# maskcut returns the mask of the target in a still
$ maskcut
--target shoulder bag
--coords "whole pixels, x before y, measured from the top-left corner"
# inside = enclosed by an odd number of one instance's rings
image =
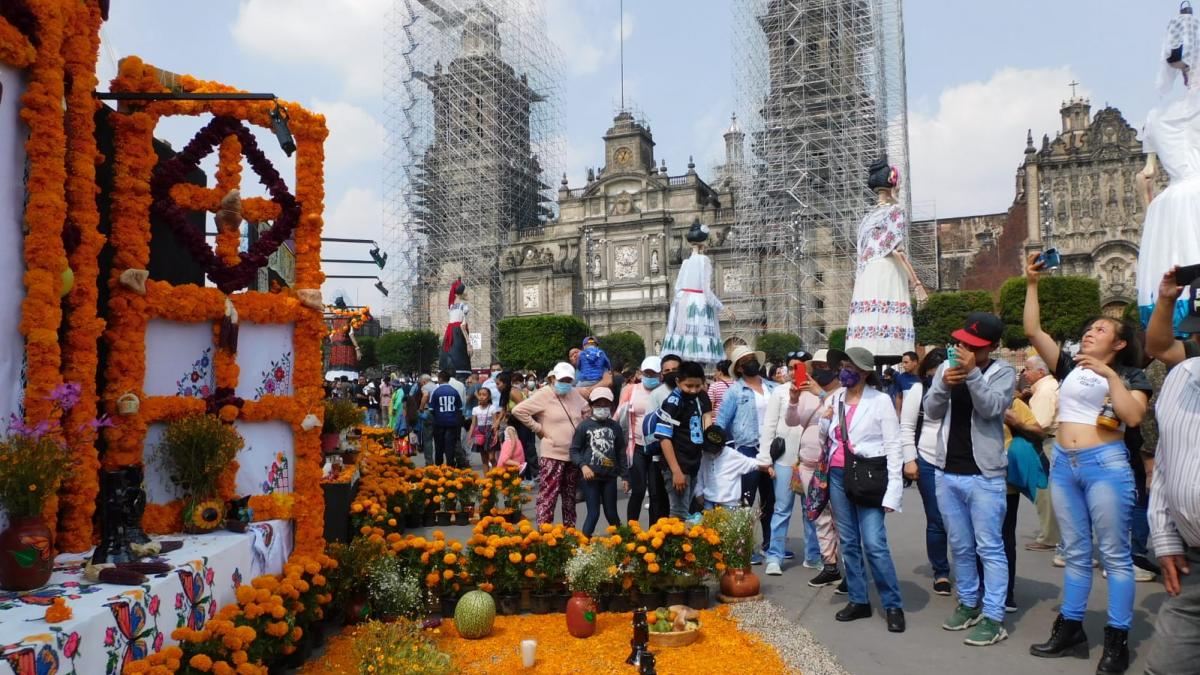
[[[866,458],[858,455],[853,452],[846,424],[844,399],[838,403],[839,426],[845,453],[845,472],[844,489],[848,499],[857,506],[872,508],[881,508],[888,481],[886,456]]]

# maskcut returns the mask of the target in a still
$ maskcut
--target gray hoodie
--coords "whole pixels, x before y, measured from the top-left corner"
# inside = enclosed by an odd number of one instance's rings
[[[983,476],[990,478],[1007,475],[1007,457],[1004,445],[1004,414],[1012,402],[1016,379],[1016,369],[1006,361],[995,359],[985,374],[976,368],[969,373],[965,382],[973,403],[971,434],[974,459]],[[951,413],[950,389],[943,380],[943,375],[949,364],[944,362],[937,370],[932,380],[932,384],[925,396],[925,414],[928,418],[942,420],[935,465],[942,469],[945,465]]]

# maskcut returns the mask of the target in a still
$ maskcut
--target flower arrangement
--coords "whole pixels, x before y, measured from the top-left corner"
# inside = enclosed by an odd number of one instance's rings
[[[516,467],[506,466],[499,466],[490,470],[485,474],[482,484],[480,495],[480,507],[481,513],[505,513],[519,511],[530,499],[523,482]]]
[[[621,557],[617,550],[600,542],[593,542],[578,549],[572,557],[565,563],[564,571],[568,588],[574,592],[583,592],[595,598],[617,573]]]
[[[722,541],[719,531],[703,524],[691,525],[678,518],[662,518],[644,531],[636,520],[618,527],[610,526],[608,531],[610,536],[602,541],[622,555],[617,570],[622,588],[627,589],[636,585],[639,591],[646,592],[653,588],[693,585],[709,574],[725,570],[724,554],[718,548]]]
[[[372,563],[386,554],[382,544],[367,537],[357,537],[349,544],[332,543],[329,547],[329,555],[336,562],[336,566],[328,572],[328,584],[333,595],[337,600],[339,605],[344,606],[353,598],[366,596],[368,588],[367,573]]]
[[[193,414],[169,423],[156,449],[158,461],[174,483],[186,493],[191,503],[185,514],[185,524],[212,530],[199,520],[207,509],[216,508],[218,520],[223,512],[220,500],[215,498],[218,494],[218,482],[243,445],[242,439],[231,426],[224,423],[215,415]]]
[[[535,530],[526,519],[518,525],[518,530],[524,534],[523,547],[525,551],[526,576],[530,581],[532,588],[539,591],[566,584],[565,567],[567,562],[586,541],[586,537],[573,528],[567,528],[560,524],[542,524]]]
[[[370,615],[377,618],[394,618],[403,617],[413,619],[423,619],[428,610],[427,596],[418,575],[418,571],[407,566],[399,558],[392,556],[384,556],[375,560],[368,570],[368,597],[370,605]]]
[[[354,632],[354,655],[357,668],[356,673],[371,673],[377,675],[448,675],[454,671],[449,655],[440,651],[430,639],[426,637],[420,624],[412,621],[402,619],[391,623],[369,622]]]
[[[340,433],[345,430],[363,424],[363,411],[347,399],[325,399],[324,404],[324,412],[323,433]]]
[[[500,594],[511,594],[519,592],[527,577],[524,562],[523,537],[514,526],[504,518],[495,516],[485,516],[480,519],[467,543],[468,554],[467,569],[471,578],[479,580],[479,588],[487,592],[496,592]]]
[[[360,430],[364,438],[369,438],[384,447],[391,447],[394,442],[394,430],[390,427],[369,427],[363,426]]]
[[[753,507],[741,507],[728,509],[719,507],[705,512],[702,519],[702,524],[716,531],[719,537],[719,551],[725,564],[734,569],[749,568],[751,558],[755,545],[755,532],[758,526],[758,515]]]

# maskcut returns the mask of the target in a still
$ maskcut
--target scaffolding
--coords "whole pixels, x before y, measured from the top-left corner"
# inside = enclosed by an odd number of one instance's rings
[[[740,197],[735,213],[733,241],[752,280],[741,297],[726,298],[736,306],[738,328],[744,333],[787,332],[800,335],[806,345],[825,345],[832,330],[846,326],[854,280],[858,223],[876,201],[866,184],[867,167],[885,151],[901,174],[899,200],[907,212],[909,204],[906,95],[901,0],[743,0],[734,4],[735,83],[739,110],[751,142],[742,171],[736,179]],[[907,250],[920,277],[935,288],[934,231],[911,231]]]
[[[518,234],[537,230],[553,215],[554,194],[542,175],[556,175],[561,166],[563,138],[560,128],[559,56],[548,36],[541,0],[395,0],[387,21],[385,48],[385,99],[387,138],[385,153],[385,247],[389,252],[392,325],[397,328],[432,328],[439,332],[446,319],[449,286],[459,276],[466,283],[472,312],[469,321],[474,359],[488,359],[493,352],[496,322],[504,315],[499,263],[502,249]]]

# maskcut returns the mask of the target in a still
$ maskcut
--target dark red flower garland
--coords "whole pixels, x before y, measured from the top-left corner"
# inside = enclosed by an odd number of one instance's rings
[[[192,256],[205,270],[209,279],[224,293],[229,293],[246,287],[255,280],[257,270],[267,264],[269,256],[291,237],[300,217],[301,205],[289,191],[278,172],[257,145],[254,135],[238,120],[225,116],[218,116],[196,134],[179,154],[155,168],[151,181],[152,211],[167,222],[175,235]],[[224,264],[206,241],[204,235],[188,224],[185,210],[172,200],[169,193],[172,186],[184,181],[187,174],[197,168],[201,160],[215,149],[229,135],[237,135],[244,155],[275,203],[281,206],[280,215],[272,226],[246,251],[238,254],[242,262],[232,266]]]

